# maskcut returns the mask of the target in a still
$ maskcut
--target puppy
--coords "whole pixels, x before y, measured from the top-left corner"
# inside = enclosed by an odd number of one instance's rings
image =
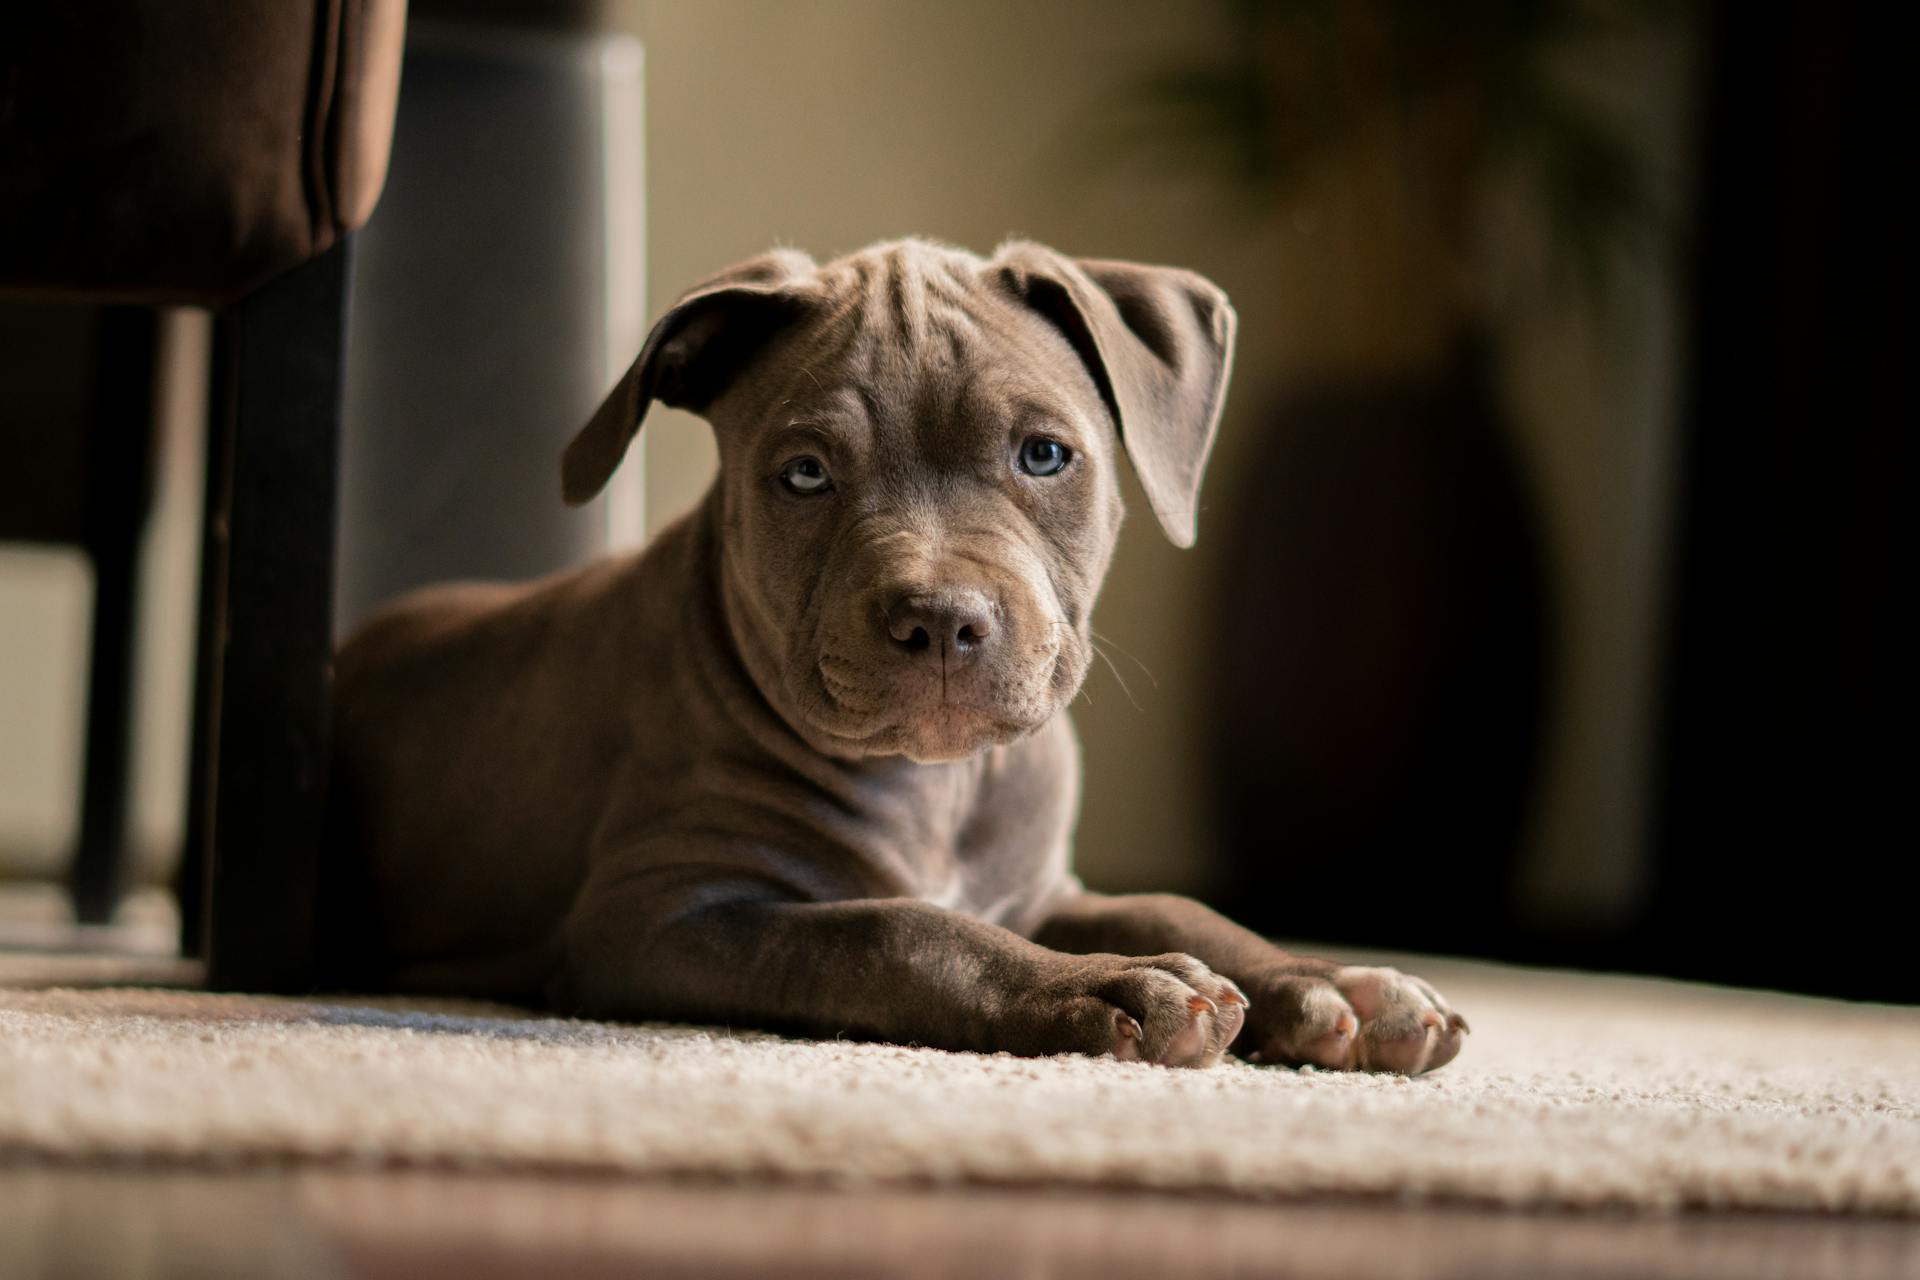
[[[644,551],[523,586],[449,586],[413,595],[365,626],[339,653],[325,948],[337,980],[533,1001],[585,1016],[706,1022],[1025,1055],[1079,1053],[1205,1067],[1231,1048],[1261,1061],[1417,1073],[1453,1059],[1467,1028],[1429,984],[1397,972],[1294,956],[1189,899],[1087,893],[1069,867],[1081,760],[1066,708],[1088,672],[1091,612],[1123,517],[1117,473],[1124,450],[1166,535],[1191,545],[1197,496],[1228,380],[1236,317],[1220,289],[1181,269],[1069,258],[1031,242],[1005,244],[991,259],[912,239],[878,245],[824,266],[790,250],[745,262],[695,287],[657,322],[637,359],[565,452],[564,497],[581,504],[606,484],[653,400],[703,413],[717,433],[721,474],[703,502]]]

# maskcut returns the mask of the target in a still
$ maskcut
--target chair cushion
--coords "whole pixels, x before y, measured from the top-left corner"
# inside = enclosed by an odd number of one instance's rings
[[[19,0],[0,15],[0,292],[17,296],[217,305],[324,251],[370,215],[385,176],[400,70],[406,0]]]

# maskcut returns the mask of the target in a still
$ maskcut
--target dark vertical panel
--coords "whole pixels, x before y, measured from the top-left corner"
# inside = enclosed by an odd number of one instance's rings
[[[1911,799],[1914,637],[1898,606],[1913,584],[1913,306],[1915,23],[1911,6],[1812,3],[1721,6],[1717,13],[1694,287],[1695,373],[1682,471],[1680,541],[1668,679],[1657,926],[1647,945],[1678,973],[1871,998],[1920,999],[1920,970],[1904,954],[1919,833]]]

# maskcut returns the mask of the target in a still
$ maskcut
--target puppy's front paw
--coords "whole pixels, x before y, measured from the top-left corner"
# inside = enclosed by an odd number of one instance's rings
[[[1078,1052],[1180,1067],[1205,1067],[1217,1063],[1241,1029],[1249,1002],[1237,986],[1192,957],[1178,953],[1141,958],[1106,955],[1079,956],[1046,983],[1031,1009],[1043,1025],[1038,1028],[1041,1052]]]
[[[1456,1057],[1469,1030],[1466,1022],[1426,981],[1387,967],[1343,966],[1322,975],[1288,975],[1275,979],[1268,990],[1260,991],[1251,1048],[1258,1061],[1415,1075],[1441,1067]]]

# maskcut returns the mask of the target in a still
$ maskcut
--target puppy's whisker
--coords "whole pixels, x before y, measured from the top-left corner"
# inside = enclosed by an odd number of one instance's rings
[[[1116,666],[1100,644],[1096,641],[1092,645],[1093,651],[1105,662],[1113,676],[1136,711],[1145,710],[1133,695],[1125,680],[1120,674]]]
[[[1157,690],[1158,686],[1157,679],[1146,665],[1141,660],[1112,638],[1090,628],[1090,632],[1095,639],[1119,652],[1138,667]]]

